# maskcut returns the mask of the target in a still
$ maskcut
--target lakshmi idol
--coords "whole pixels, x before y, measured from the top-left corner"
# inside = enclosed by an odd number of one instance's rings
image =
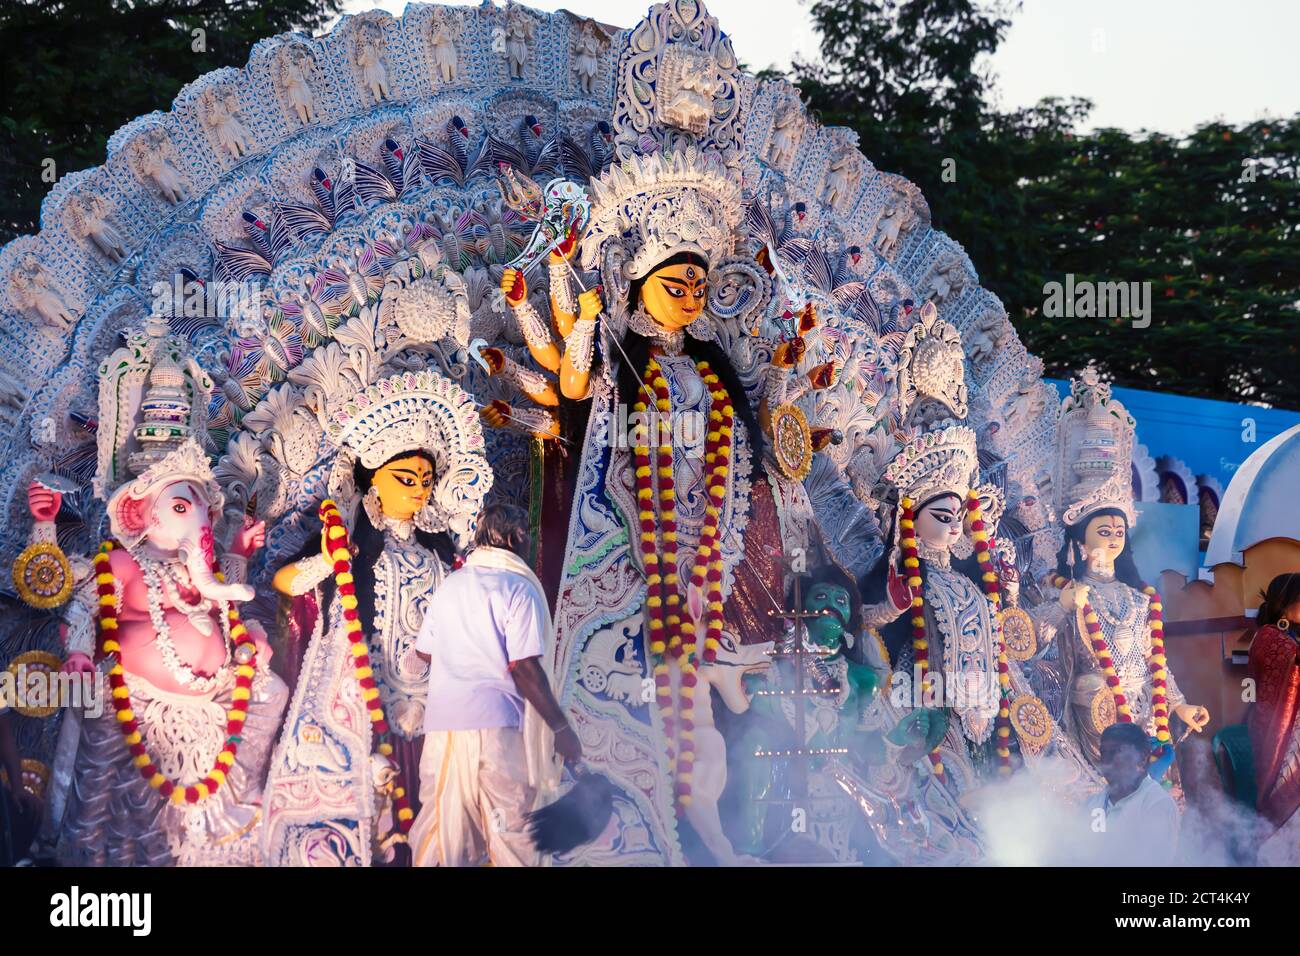
[[[717,862],[737,861],[722,831],[716,801],[725,780],[725,748],[712,720],[709,685],[722,648],[761,644],[780,636],[780,621],[769,614],[784,591],[780,563],[784,542],[802,541],[810,513],[800,483],[765,465],[761,418],[716,334],[707,306],[713,265],[736,251],[741,211],[740,178],[713,154],[689,147],[631,159],[608,170],[592,187],[592,220],[580,247],[584,266],[598,269],[610,299],[604,315],[594,289],[573,300],[570,269],[558,255],[551,258],[554,324],[542,320],[521,292],[521,276],[507,271],[501,284],[537,364],[558,375],[559,395],[592,402],[581,453],[556,617],[559,674],[597,628],[610,627],[634,636],[637,657],[649,672],[646,695],[622,705],[590,701],[583,687],[571,690],[612,720],[637,726],[640,743],[617,756],[583,738],[585,753],[617,782],[655,803],[658,820],[682,813]],[[578,731],[608,739],[608,732],[579,715]],[[619,778],[626,760],[647,768],[632,780]],[[773,367],[772,376],[789,377],[790,369]],[[765,666],[756,656],[747,666]]]
[[[153,317],[100,367],[99,442],[94,491],[105,501],[111,535],[94,557],[92,571],[77,590],[78,613],[69,613],[67,671],[93,673],[108,700],[104,708],[83,713],[56,851],[62,865],[256,865],[262,861],[256,835],[262,812],[262,781],[288,690],[269,668],[270,650],[260,626],[240,619],[239,606],[254,596],[243,580],[245,562],[264,537],[261,525],[245,521],[217,571],[214,541],[224,499],[200,444],[211,383],[163,321]],[[35,482],[29,490],[37,560],[46,562],[44,579],[72,587],[73,570],[52,533],[60,496]]]
[[[1094,765],[1098,762],[1100,732],[1117,721],[1138,723],[1156,742],[1157,750],[1172,749],[1171,716],[1199,733],[1210,720],[1205,707],[1187,703],[1169,668],[1165,650],[1160,597],[1138,574],[1129,535],[1135,519],[1131,487],[1131,459],[1136,424],[1091,366],[1072,382],[1071,395],[1064,400],[1058,426],[1058,461],[1055,482],[1058,513],[1065,526],[1065,541],[1049,583],[1059,589],[1057,608],[1049,604],[1036,613],[1040,629],[1057,629],[1058,652],[1065,669],[1067,693],[1065,724],[1071,738]]]
[[[879,626],[895,673],[890,700],[926,717],[914,724],[933,743],[941,738],[955,759],[945,764],[939,746],[929,751],[935,777],[955,776],[956,789],[963,791],[995,768],[1010,769],[1012,756],[1010,672],[997,618],[998,601],[953,565],[953,551],[962,536],[968,508],[979,512],[970,492],[977,465],[975,433],[965,426],[954,423],[920,433],[887,464],[884,474],[893,508],[894,549],[867,582],[873,593],[888,596],[867,611],[868,623]]]
[[[266,787],[272,801],[265,834],[269,862],[290,865],[370,865],[376,844],[389,851],[414,818],[429,666],[413,648],[429,602],[458,546],[464,543],[492,481],[477,413],[470,397],[450,381],[428,370],[385,378],[358,394],[331,406],[324,417],[327,435],[338,450],[329,481],[330,498],[321,508],[322,532],[308,547],[309,554],[275,573],[274,588],[295,600],[295,617],[310,624],[311,635]]]

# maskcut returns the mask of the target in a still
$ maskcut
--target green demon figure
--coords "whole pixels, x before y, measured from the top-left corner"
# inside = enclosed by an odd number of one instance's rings
[[[885,759],[885,748],[879,734],[861,727],[863,712],[887,679],[888,667],[874,637],[861,629],[861,603],[855,582],[837,566],[828,565],[800,579],[801,611],[817,616],[803,618],[806,635],[802,680],[795,669],[801,665],[795,653],[798,630],[792,627],[778,647],[773,666],[767,672],[747,678],[747,690],[752,696],[751,708],[728,751],[731,758],[729,801],[734,811],[736,851],[755,857],[773,857],[779,843],[791,834],[789,806],[796,804],[797,777],[804,774],[811,792],[824,789],[818,776],[832,759],[862,767]],[[834,856],[842,855],[830,844],[843,844],[852,825],[851,807],[831,787],[828,798],[814,795],[811,803],[839,802],[840,836],[821,840],[818,833],[808,835]],[[797,706],[803,707],[804,741],[796,740]],[[763,756],[798,749],[819,752],[805,757]],[[803,760],[803,770],[794,764]]]

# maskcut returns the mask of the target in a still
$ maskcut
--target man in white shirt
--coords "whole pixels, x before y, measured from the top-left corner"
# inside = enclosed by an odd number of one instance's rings
[[[1086,841],[1085,864],[1109,866],[1167,866],[1173,864],[1177,848],[1179,825],[1179,811],[1172,797],[1148,772],[1148,759],[1151,749],[1150,740],[1142,727],[1132,723],[1115,723],[1102,732],[1100,739],[1100,768],[1109,785],[1087,804],[1093,841]]]
[[[554,754],[570,762],[581,759],[581,746],[553,694],[544,666],[553,639],[550,615],[543,589],[524,558],[529,546],[525,513],[514,505],[491,505],[482,512],[474,546],[463,568],[449,575],[432,597],[416,646],[417,653],[430,660],[429,695],[425,712],[425,742],[420,765],[420,811],[409,836],[415,866],[538,865],[541,860],[526,832],[525,816],[532,808],[540,790],[554,783]]]

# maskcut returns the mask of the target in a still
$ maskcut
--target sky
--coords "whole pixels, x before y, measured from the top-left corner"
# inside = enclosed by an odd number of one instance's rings
[[[1295,0],[1024,0],[1002,46],[991,59],[999,104],[1006,109],[1032,105],[1045,96],[1083,96],[1095,102],[1087,127],[1113,126],[1135,131],[1143,128],[1181,135],[1204,121],[1219,119],[1237,123],[1300,112],[1300,3]],[[816,58],[819,45],[806,2],[795,0],[705,0],[731,39],[738,58],[752,69],[788,67],[794,57]],[[646,0],[528,0],[527,5],[545,11],[565,9],[625,28],[640,19],[650,5]],[[378,7],[400,16],[407,0],[346,0],[345,12],[352,13]],[[478,5],[478,1],[449,0],[449,5]]]

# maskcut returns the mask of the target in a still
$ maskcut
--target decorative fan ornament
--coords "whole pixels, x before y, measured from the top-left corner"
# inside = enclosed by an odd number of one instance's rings
[[[1031,659],[1038,649],[1036,632],[1032,619],[1022,608],[1008,607],[999,612],[999,621],[1004,637],[1008,656],[1013,660],[1021,662]]]
[[[1009,707],[1012,726],[1020,740],[1022,746],[1031,753],[1037,754],[1050,742],[1053,726],[1052,718],[1045,704],[1038,697],[1026,694],[1016,698]]]
[[[58,682],[52,679],[59,671],[63,662],[56,656],[45,651],[33,650],[16,656],[9,664],[7,670],[12,675],[15,687],[25,689],[16,704],[15,709],[21,716],[33,718],[46,718],[56,713],[62,703],[58,696]],[[41,685],[47,688],[47,693],[35,701],[26,689]],[[32,680],[33,673],[43,673],[47,679],[37,682]]]
[[[793,480],[801,480],[806,477],[811,469],[813,458],[813,448],[810,428],[802,409],[792,404],[782,404],[771,413],[771,430],[773,441],[773,448],[778,466],[784,475]]]
[[[1090,706],[1090,712],[1093,726],[1097,728],[1105,728],[1118,721],[1118,714],[1112,690],[1107,686],[1102,686],[1093,697]]]
[[[52,609],[65,603],[73,592],[73,575],[68,560],[58,545],[52,542],[38,542],[27,547],[14,562],[12,570],[13,580],[21,599],[30,606],[42,609]]]

